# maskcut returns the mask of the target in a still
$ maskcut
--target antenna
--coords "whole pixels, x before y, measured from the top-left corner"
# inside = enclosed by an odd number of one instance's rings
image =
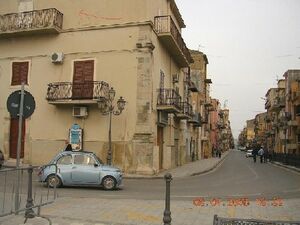
[[[200,44],[198,46],[198,51],[200,51],[200,48],[204,48],[206,47]]]
[[[224,102],[223,108],[226,109],[227,107],[228,102],[227,98]]]

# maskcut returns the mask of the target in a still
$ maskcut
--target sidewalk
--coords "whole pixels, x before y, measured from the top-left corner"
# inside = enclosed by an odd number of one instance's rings
[[[268,162],[276,166],[288,169],[296,172],[300,173],[300,168],[299,168],[292,166],[287,165],[279,162],[273,161]]]
[[[42,208],[41,215],[51,220],[53,225],[159,225],[163,224],[163,215],[165,204],[165,200],[141,200],[129,199],[81,198],[74,196],[70,197],[62,197],[57,199],[55,203]],[[299,212],[300,206],[300,199],[284,199],[282,206],[273,206],[270,201],[264,206],[258,205],[256,201],[250,201],[249,206],[230,206],[224,198],[220,205],[213,205],[212,199],[205,199],[205,203],[201,206],[197,205],[191,200],[171,200],[171,209],[172,225],[212,225],[214,213],[223,217],[252,218],[274,220],[283,220],[300,221],[300,216]],[[217,167],[226,157],[229,153],[224,153],[221,159],[217,158],[205,159],[189,163],[180,167],[165,171],[155,176],[147,176],[127,175],[126,178],[151,179],[162,179],[165,173],[171,173],[174,178],[196,175],[210,171]],[[19,225],[24,224],[24,213],[16,216],[14,215],[0,218],[0,225]],[[44,218],[40,218],[36,217],[27,221],[26,225],[46,225],[51,224]]]
[[[131,179],[163,179],[165,174],[168,173],[172,174],[172,178],[177,178],[189,176],[193,176],[201,174],[206,173],[214,169],[225,159],[229,152],[228,150],[227,152],[223,153],[221,158],[216,158],[202,159],[192,162],[186,164],[175,168],[163,171],[156,175],[144,175],[128,174],[124,174],[124,178]]]
[[[52,220],[52,225],[135,225],[162,224],[162,220],[165,202],[162,200],[153,200],[148,201],[144,200],[136,200],[128,199],[129,200],[96,199],[87,198],[83,199],[74,197],[70,198],[58,198],[54,204],[43,207],[41,214]],[[171,173],[173,178],[177,178],[196,175],[208,172],[215,168],[225,159],[229,152],[226,152],[219,158],[204,159],[188,163],[180,167],[164,171],[156,175],[149,176],[129,174],[125,174],[124,179],[162,179],[166,173]],[[24,213],[0,218],[0,225],[18,225],[24,223]],[[27,220],[27,225],[44,225],[50,223],[44,218],[35,217],[37,218]],[[176,206],[178,212],[180,212],[182,203],[178,201],[171,204]],[[179,218],[180,223],[171,223],[174,224],[183,224],[184,220]],[[186,203],[188,209],[191,205],[191,202]],[[213,213],[209,219],[211,222],[213,218]],[[194,215],[193,219],[188,221],[196,220],[196,215]],[[6,164],[7,168],[14,165]]]
[[[79,198],[75,197],[60,198],[53,204],[42,208],[41,214],[48,218],[52,221],[52,225],[159,225],[163,224],[163,215],[165,204],[164,200],[147,200],[121,199],[105,199],[83,198]],[[284,200],[282,206],[274,206],[269,202],[266,206],[258,205],[256,201],[250,201],[249,205],[245,206],[230,206],[224,198],[220,205],[213,205],[211,199],[205,199],[205,204],[202,206],[197,206],[192,201],[187,201],[171,200],[171,211],[172,225],[213,225],[213,216],[216,214],[223,217],[244,218],[253,218],[271,220],[279,220],[300,221],[300,216],[299,211],[300,207],[300,203],[299,199],[292,199]],[[0,225],[21,225],[24,221],[24,215],[19,215],[0,218]],[[26,225],[45,225],[50,223],[47,220],[39,218],[34,218],[27,221]]]

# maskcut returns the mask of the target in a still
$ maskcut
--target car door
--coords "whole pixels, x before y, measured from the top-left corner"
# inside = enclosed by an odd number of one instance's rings
[[[67,185],[72,183],[71,177],[72,167],[73,164],[72,163],[73,161],[72,156],[71,154],[67,154],[60,157],[57,161],[57,165],[58,171],[57,170],[58,175],[62,178],[62,181],[64,185]]]
[[[74,162],[71,175],[72,183],[78,185],[99,184],[100,184],[100,168],[99,166],[95,166],[96,164],[94,157],[88,154],[75,154],[74,157]]]

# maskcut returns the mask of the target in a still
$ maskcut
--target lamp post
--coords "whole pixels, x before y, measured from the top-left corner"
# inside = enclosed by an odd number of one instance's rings
[[[111,87],[108,93],[108,98],[102,97],[99,98],[98,103],[98,107],[103,115],[109,115],[109,146],[107,156],[107,164],[110,165],[111,165],[112,159],[112,150],[111,131],[111,123],[112,115],[120,115],[124,109],[126,102],[122,97],[122,95],[117,101],[117,105],[116,103],[117,108],[115,111],[115,106],[113,103],[115,96],[116,93],[114,89]]]

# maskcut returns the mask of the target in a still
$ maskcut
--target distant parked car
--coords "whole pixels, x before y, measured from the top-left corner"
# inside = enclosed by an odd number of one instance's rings
[[[117,168],[112,166],[104,165],[103,163],[94,153],[85,151],[63,151],[54,157],[49,164],[41,167],[38,173],[39,178],[41,182],[46,182],[49,187],[72,186],[102,186],[105,190],[110,190],[114,189],[118,187],[122,184],[122,174],[121,170]],[[57,175],[56,172],[56,167],[52,164],[57,164]]]
[[[238,146],[240,147],[238,149],[242,151],[246,151],[246,147],[242,146]]]
[[[247,150],[246,155],[247,159],[249,157],[253,157],[252,151],[254,150]]]
[[[0,149],[0,169],[1,169],[4,162],[4,155],[2,151]]]

